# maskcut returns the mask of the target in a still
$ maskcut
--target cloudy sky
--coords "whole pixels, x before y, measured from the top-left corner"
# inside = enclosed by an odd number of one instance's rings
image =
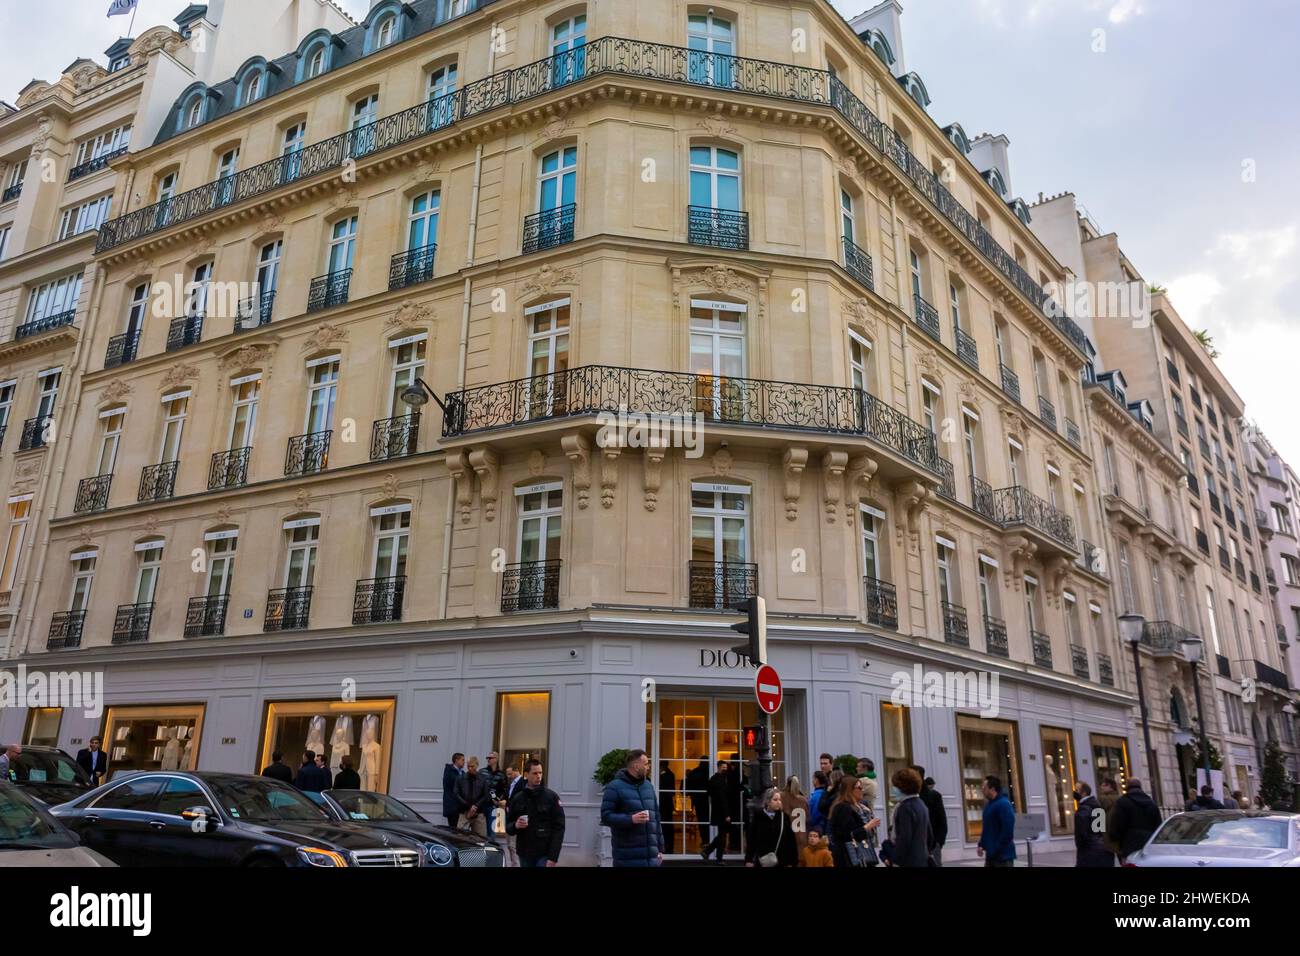
[[[1293,0],[1240,0],[1230,7],[1208,0],[903,0],[906,63],[923,77],[933,100],[930,111],[941,126],[958,120],[972,136],[984,131],[1006,133],[1012,141],[1012,189],[1028,199],[1073,190],[1103,231],[1119,233],[1124,249],[1149,282],[1167,286],[1180,313],[1192,327],[1209,329],[1221,354],[1220,365],[1248,404],[1248,411],[1290,461],[1300,468],[1300,414],[1295,413],[1300,353],[1300,63],[1293,44],[1300,31],[1300,6]],[[126,29],[127,18],[104,19],[109,0],[57,0],[62,14],[58,31],[31,21],[31,4],[0,0],[0,99],[11,100],[31,77],[52,78],[77,56],[97,56]],[[141,0],[135,31],[170,19],[186,5],[180,0]],[[851,16],[870,6],[872,0],[832,0],[843,15]],[[340,0],[353,15],[364,15],[370,0]]]

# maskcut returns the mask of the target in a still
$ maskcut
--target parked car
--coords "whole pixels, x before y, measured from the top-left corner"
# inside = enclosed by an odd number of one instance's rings
[[[12,784],[0,783],[0,867],[67,867],[90,868],[115,866],[110,860],[92,850],[81,846],[77,836],[54,818],[42,803]]]
[[[498,847],[474,835],[431,823],[410,807],[393,797],[377,792],[354,790],[329,790],[322,793],[304,794],[324,808],[333,820],[347,821],[401,835],[418,841],[424,849],[426,865],[445,867],[504,867],[504,855]]]
[[[144,771],[110,782],[70,802],[53,808],[52,813],[87,845],[122,866],[221,866],[421,867],[426,851],[421,843],[402,835],[333,819],[295,787],[266,777],[212,772]]]
[[[66,753],[56,748],[40,746],[24,745],[22,753],[11,759],[12,784],[49,807],[69,801],[93,789],[93,783],[88,774]]]
[[[1201,810],[1176,814],[1165,821],[1142,849],[1128,858],[1127,864],[1139,867],[1300,867],[1300,815],[1269,811],[1217,810]]]

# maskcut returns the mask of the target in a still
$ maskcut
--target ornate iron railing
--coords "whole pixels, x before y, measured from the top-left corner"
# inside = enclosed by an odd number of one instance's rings
[[[1009,487],[995,491],[995,511],[998,521],[1004,525],[1023,524],[1042,532],[1067,547],[1074,548],[1076,544],[1072,518],[1054,507],[1022,486]]]
[[[405,575],[357,581],[354,597],[354,604],[352,621],[354,625],[401,621],[402,609],[406,579]]]
[[[170,499],[174,494],[176,475],[179,461],[170,461],[147,466],[142,469],[138,492],[138,502]]]
[[[1081,434],[1079,425],[1069,418],[1067,416],[1064,420],[1066,436],[1067,441],[1076,448],[1081,448]]]
[[[56,329],[72,325],[76,315],[76,308],[46,316],[20,325],[15,329],[14,336],[15,341]]]
[[[721,610],[732,610],[758,594],[759,577],[757,564],[734,562],[714,562],[692,560],[688,564],[689,606],[693,608]]]
[[[214,453],[211,460],[208,483],[208,490],[214,490],[238,487],[247,483],[252,446]]]
[[[1198,528],[1195,532],[1196,547],[1207,556],[1209,555],[1209,542],[1207,533]]]
[[[419,411],[410,414],[377,421],[373,423],[370,457],[372,461],[393,459],[415,454],[417,449],[420,415]]]
[[[1113,663],[1109,655],[1102,653],[1098,653],[1097,656],[1099,682],[1103,685],[1111,687],[1115,686]]]
[[[223,635],[229,601],[229,594],[193,597],[188,602],[184,632],[184,637],[189,638]]]
[[[1197,636],[1185,628],[1169,621],[1148,621],[1144,626],[1141,643],[1154,651],[1161,653],[1173,653],[1181,651],[1183,644],[1190,640],[1199,640]]]
[[[544,561],[526,562],[507,565],[503,571],[501,597],[501,609],[502,613],[555,609],[559,607],[559,589],[561,565],[560,559],[552,559]]]
[[[313,589],[313,585],[294,588],[276,589],[269,591],[264,620],[264,631],[269,632],[304,629],[308,626]]]
[[[1257,680],[1283,691],[1289,691],[1290,687],[1287,675],[1281,671],[1256,659],[1254,663]]]
[[[17,198],[21,195],[23,185],[22,181],[4,189],[3,193],[0,193],[0,203],[7,203]]]
[[[127,153],[129,147],[124,146],[91,159],[74,166],[69,170],[68,181],[70,183],[107,167],[112,160]]]
[[[896,589],[893,584],[870,577],[863,577],[867,620],[870,624],[891,629],[898,629],[898,613]]]
[[[19,450],[31,450],[46,447],[50,428],[52,427],[54,420],[52,416],[43,416],[25,420],[20,441]]]
[[[972,500],[971,505],[973,510],[991,520],[997,521],[996,499],[994,489],[986,482],[973,475],[970,480]]]
[[[688,242],[693,245],[739,251],[749,250],[750,237],[748,212],[693,205],[688,207]]]
[[[575,235],[576,213],[576,204],[571,203],[554,209],[550,209],[527,216],[524,221],[522,253],[527,255],[573,242]]]
[[[960,360],[973,369],[978,370],[979,366],[978,347],[975,339],[960,328],[954,325],[954,336],[957,354]]]
[[[914,316],[916,324],[928,335],[937,342],[942,342],[939,317],[937,309],[919,294],[914,294]]]
[[[202,332],[205,316],[202,312],[171,320],[166,345],[166,351],[172,351],[195,344],[201,341]]]
[[[940,456],[939,461],[939,468],[940,482],[937,490],[938,494],[952,501],[958,501],[957,497],[954,468],[952,462]]]
[[[940,608],[943,622],[944,636],[945,643],[963,647],[969,647],[969,628],[966,611],[963,607],[941,601]]]
[[[1070,644],[1072,669],[1075,676],[1086,680],[1091,680],[1091,669],[1087,649],[1079,644]]]
[[[233,327],[233,332],[253,331],[271,323],[276,294],[276,290],[272,289],[240,302]]]
[[[1006,395],[1011,398],[1017,403],[1021,403],[1021,392],[1018,377],[1015,372],[1005,365],[1001,364],[999,365],[1002,389]]]
[[[989,616],[985,616],[983,620],[987,652],[991,655],[1005,658],[1009,658],[1009,642],[1006,623],[1000,619]]]
[[[55,613],[52,617],[47,639],[47,650],[59,650],[76,648],[80,646],[87,611],[83,610],[69,611]]]
[[[348,268],[311,279],[307,307],[307,313],[318,312],[344,304],[348,302],[352,269]]]
[[[1039,416],[1041,421],[1054,432],[1057,431],[1057,415],[1055,407],[1051,402],[1041,395],[1039,397]]]
[[[284,475],[289,476],[298,476],[316,473],[325,469],[328,465],[328,459],[333,430],[325,430],[289,438],[286,453]]]
[[[873,264],[871,256],[863,249],[856,245],[852,240],[845,236],[842,240],[845,268],[853,278],[870,291],[874,291],[874,285]]]
[[[435,263],[437,244],[430,244],[423,247],[412,249],[394,256],[390,261],[389,284],[390,291],[404,288],[430,281],[434,276]]]
[[[138,355],[138,350],[142,331],[137,329],[131,332],[119,334],[110,338],[107,346],[104,363],[104,369],[113,368],[135,360]]]
[[[82,479],[79,483],[74,505],[74,513],[81,514],[102,511],[107,509],[113,475],[109,474]]]
[[[153,602],[117,606],[111,641],[114,644],[119,644],[143,642],[148,640],[154,606]]]
[[[1051,641],[1049,636],[1041,632],[1030,631],[1033,659],[1033,663],[1037,666],[1047,669],[1053,669],[1053,659]]]

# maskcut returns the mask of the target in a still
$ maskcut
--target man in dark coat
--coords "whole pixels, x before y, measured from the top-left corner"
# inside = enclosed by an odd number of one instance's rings
[[[102,740],[98,735],[90,738],[88,748],[81,749],[77,754],[76,761],[87,773],[90,777],[94,786],[99,786],[102,782],[107,770],[106,754],[102,750]]]
[[[294,775],[291,767],[283,762],[283,752],[277,750],[272,753],[272,762],[263,769],[260,775],[292,784],[294,781]]]
[[[1015,811],[999,777],[991,775],[985,778],[983,790],[986,801],[982,821],[982,829],[977,851],[984,859],[986,867],[1013,867],[1016,856],[1014,839]]]
[[[294,785],[303,791],[318,793],[331,788],[332,782],[329,771],[322,768],[316,763],[316,755],[314,751],[308,750],[303,753],[303,762],[294,781]]]
[[[709,801],[709,818],[716,831],[714,839],[700,849],[701,857],[707,861],[710,855],[716,854],[716,860],[721,863],[730,841],[735,849],[739,849],[739,841],[734,839],[733,831],[739,819],[739,783],[731,771],[729,762],[719,760],[717,772],[708,780],[707,789]]]
[[[917,772],[924,782],[919,797],[929,813],[932,843],[930,856],[933,866],[942,867],[942,851],[948,832],[948,821],[941,796],[934,785],[934,781],[926,776],[924,768],[915,764],[910,768]]]
[[[1077,808],[1074,818],[1074,833],[1076,849],[1076,867],[1088,868],[1115,867],[1114,855],[1106,844],[1106,813],[1097,797],[1093,795],[1091,786],[1085,782],[1080,782],[1074,792]]]
[[[521,867],[552,867],[558,865],[565,829],[565,816],[558,794],[542,786],[543,768],[539,760],[533,758],[526,761],[525,786],[516,788],[506,813],[506,833],[515,838],[516,849]]]
[[[1213,796],[1213,786],[1207,785],[1201,788],[1199,795],[1189,802],[1186,808],[1188,811],[1207,810],[1215,810],[1224,809],[1224,805]]]
[[[471,757],[468,761],[466,774],[457,781],[455,787],[455,799],[459,814],[458,827],[471,831],[481,838],[487,838],[487,818],[492,806],[492,802],[487,779],[479,770],[477,757]]]
[[[613,855],[613,866],[618,867],[657,867],[662,863],[663,841],[654,783],[648,779],[651,760],[643,749],[629,751],[627,764],[604,789],[601,808],[600,823],[610,829]]]
[[[453,754],[451,762],[445,765],[443,776],[443,814],[450,828],[456,828],[459,818],[459,814],[455,794],[456,783],[464,772],[465,757],[463,753],[458,752]]]
[[[694,813],[699,843],[701,847],[709,842],[709,806],[707,787],[709,778],[708,765],[705,760],[700,760],[697,766],[684,775],[684,786]]]
[[[359,774],[352,768],[352,761],[350,756],[343,756],[340,760],[340,770],[335,776],[333,783],[333,789],[342,790],[361,790],[361,780]]]
[[[915,769],[910,767],[896,771],[890,781],[903,795],[895,810],[893,825],[893,835],[892,862],[894,866],[919,868],[928,866],[931,861],[934,842],[929,809],[920,798],[924,777]]]
[[[1150,796],[1145,793],[1139,780],[1131,779],[1127,782],[1125,795],[1118,799],[1108,824],[1110,837],[1122,860],[1141,849],[1162,823],[1160,811]]]

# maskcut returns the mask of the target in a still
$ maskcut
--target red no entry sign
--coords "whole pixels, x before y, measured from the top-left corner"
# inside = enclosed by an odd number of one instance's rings
[[[775,668],[770,665],[763,665],[758,669],[755,679],[755,692],[757,701],[760,708],[764,713],[770,715],[774,714],[780,709],[783,697],[783,690],[779,676]]]

